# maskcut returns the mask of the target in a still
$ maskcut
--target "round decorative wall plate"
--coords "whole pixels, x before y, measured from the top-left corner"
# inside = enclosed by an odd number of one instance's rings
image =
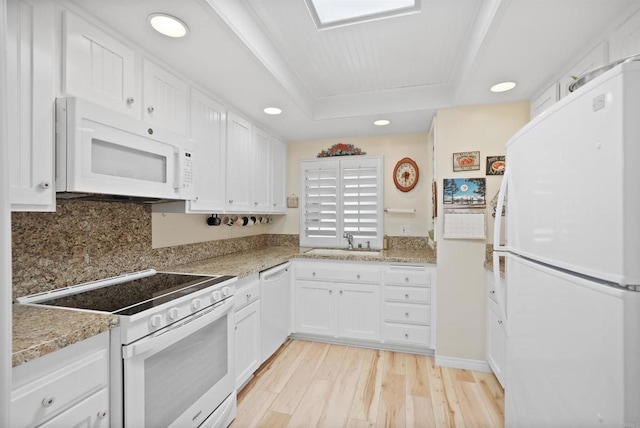
[[[413,189],[417,184],[419,177],[419,170],[416,162],[409,158],[406,157],[398,161],[395,166],[393,175],[394,183],[398,189],[404,192],[407,192]]]

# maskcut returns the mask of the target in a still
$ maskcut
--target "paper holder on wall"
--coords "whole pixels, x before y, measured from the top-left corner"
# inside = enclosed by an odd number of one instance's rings
[[[404,208],[384,208],[384,212],[392,214],[412,214],[416,213],[416,209]]]

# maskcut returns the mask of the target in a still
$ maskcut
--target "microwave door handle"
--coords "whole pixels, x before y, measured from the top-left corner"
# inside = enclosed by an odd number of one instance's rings
[[[130,345],[124,346],[122,351],[124,360],[130,359],[154,349],[160,350],[165,348],[208,325],[222,316],[234,307],[234,298],[228,298],[223,302],[214,307],[208,312],[200,316],[194,318],[185,323],[181,320],[175,327],[169,327],[169,330],[161,334],[144,339]]]
[[[509,169],[507,168],[504,173],[502,182],[500,188],[495,214],[494,228],[493,251],[504,251],[507,247],[500,245],[501,239],[502,211],[504,206],[504,202],[506,194],[508,187]]]
[[[182,188],[183,183],[182,181],[183,177],[181,173],[182,168],[180,167],[180,163],[182,158],[180,148],[174,147],[174,189],[178,190]]]

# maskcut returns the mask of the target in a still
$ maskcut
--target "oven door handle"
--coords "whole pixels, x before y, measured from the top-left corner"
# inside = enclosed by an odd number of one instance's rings
[[[122,353],[123,359],[127,360],[148,352],[152,350],[157,351],[161,350],[175,343],[220,318],[233,309],[234,303],[234,298],[230,297],[199,314],[195,314],[157,333],[133,343],[129,345],[123,346]]]

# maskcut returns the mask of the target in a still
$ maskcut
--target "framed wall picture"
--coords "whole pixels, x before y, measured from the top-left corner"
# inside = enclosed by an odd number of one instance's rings
[[[505,165],[506,167],[505,159],[505,155],[497,155],[495,156],[487,156],[486,161],[486,175],[504,175]]]
[[[465,171],[480,170],[480,151],[472,151],[470,152],[463,152],[453,153],[453,172]]]
[[[486,178],[465,178],[443,179],[443,207],[450,208],[458,207],[471,208],[480,208],[486,205]]]

